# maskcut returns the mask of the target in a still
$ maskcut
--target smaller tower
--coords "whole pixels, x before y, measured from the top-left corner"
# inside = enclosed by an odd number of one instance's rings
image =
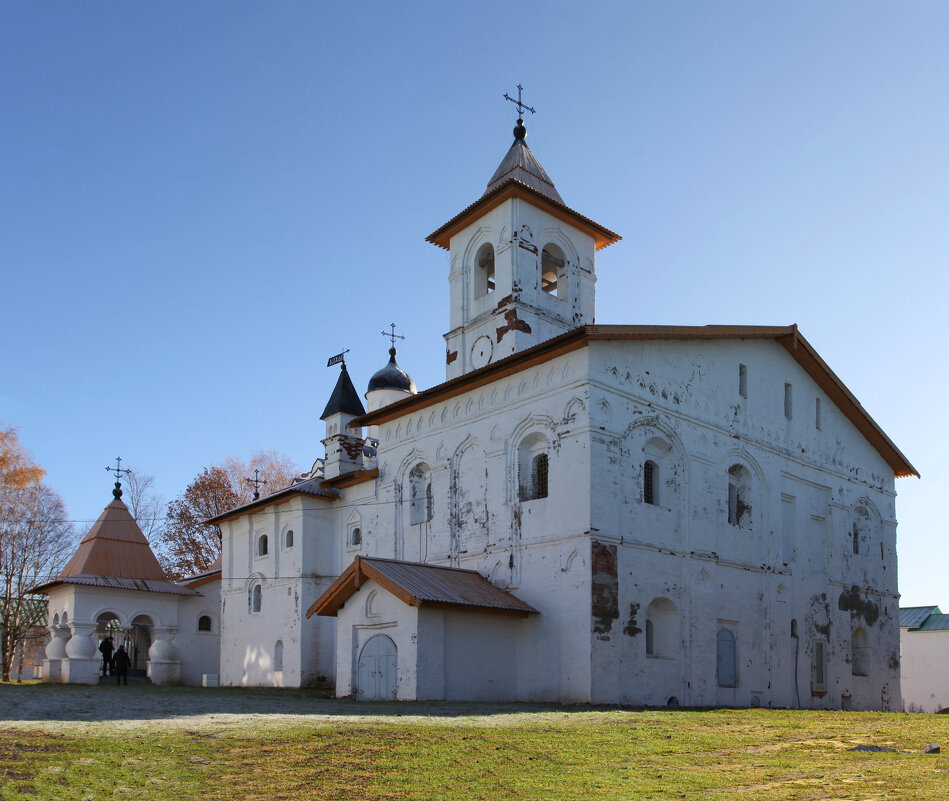
[[[351,430],[347,426],[354,419],[366,413],[349,375],[345,362],[341,362],[341,368],[337,383],[320,419],[326,423],[326,438],[321,441],[325,447],[326,457],[324,467],[324,478],[331,479],[362,468],[364,442],[361,429]]]

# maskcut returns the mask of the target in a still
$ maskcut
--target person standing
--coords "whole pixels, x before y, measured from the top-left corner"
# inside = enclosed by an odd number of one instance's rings
[[[103,659],[102,668],[103,677],[109,675],[113,668],[112,662],[114,645],[112,636],[108,635],[100,644],[99,649]]]
[[[124,645],[120,645],[113,658],[112,663],[112,670],[116,680],[116,684],[123,683],[127,686],[127,675],[130,663],[130,659],[125,649]]]

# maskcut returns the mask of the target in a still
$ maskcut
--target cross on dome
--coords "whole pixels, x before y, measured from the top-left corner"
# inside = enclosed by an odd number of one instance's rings
[[[113,473],[116,479],[113,491],[113,496],[117,499],[121,498],[122,492],[120,480],[122,474],[131,475],[131,469],[121,468],[121,457],[116,457],[116,466],[114,467],[106,466],[106,470],[111,473]]]

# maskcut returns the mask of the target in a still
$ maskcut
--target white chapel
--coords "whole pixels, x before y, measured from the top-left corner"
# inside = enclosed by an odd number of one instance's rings
[[[596,253],[620,236],[569,207],[526,143],[526,128],[518,119],[513,143],[479,198],[427,238],[448,252],[446,382],[419,392],[392,350],[361,396],[344,363],[323,414],[325,454],[308,477],[212,520],[222,529],[222,563],[190,589],[213,598],[219,681],[223,685],[332,686],[339,697],[877,709],[900,709],[899,620],[896,562],[895,478],[918,473],[795,327],[598,325],[595,317]],[[176,626],[190,637],[201,602],[181,598]],[[190,642],[177,650],[182,680],[197,673],[185,663],[199,658]]]

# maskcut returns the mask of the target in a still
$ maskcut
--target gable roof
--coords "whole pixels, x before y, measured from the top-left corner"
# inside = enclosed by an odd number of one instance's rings
[[[175,594],[194,595],[194,591],[170,581],[164,572],[134,518],[119,497],[114,497],[81,542],[76,552],[56,580],[34,588],[33,592],[42,592],[61,584],[71,584],[106,587]]]
[[[202,522],[209,524],[215,524],[223,521],[272,504],[283,501],[298,495],[323,498],[329,500],[336,500],[339,495],[338,491],[325,485],[324,479],[318,477],[314,477],[295,484],[266,496],[234,508]]]
[[[394,560],[357,556],[353,562],[343,573],[309,608],[306,615],[336,616],[337,612],[368,578],[373,580],[404,603],[412,606],[472,611],[525,617],[537,610],[486,580],[476,571]]]
[[[931,615],[940,615],[941,613],[938,606],[923,606],[921,607],[905,607],[899,609],[899,626],[902,628],[911,628],[915,629],[921,627]]]
[[[319,420],[325,420],[333,414],[343,413],[355,416],[365,414],[365,409],[353,384],[345,364],[343,361],[337,382],[328,402]]]
[[[599,325],[579,327],[520,352],[399,401],[390,404],[353,420],[349,425],[354,428],[386,422],[469,391],[599,341],[615,341],[772,340],[784,347],[891,467],[896,477],[919,476],[918,472],[866,411],[855,397],[801,334],[795,324],[788,326],[685,326]]]

